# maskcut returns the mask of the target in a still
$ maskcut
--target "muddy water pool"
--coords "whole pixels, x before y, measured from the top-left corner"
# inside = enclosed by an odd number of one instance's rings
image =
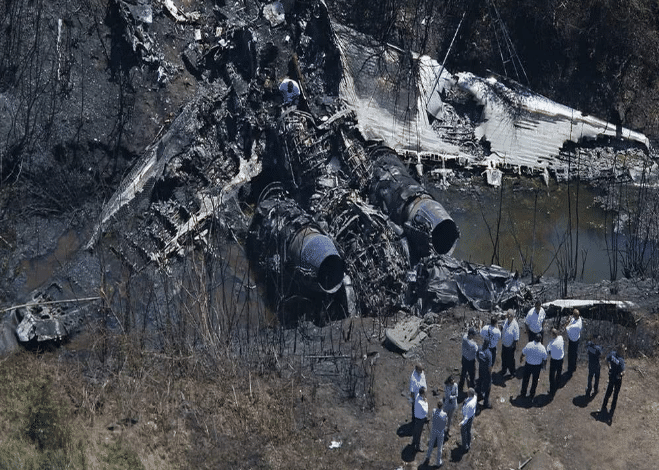
[[[607,235],[610,243],[610,236],[613,214],[604,210],[596,198],[601,192],[583,183],[579,185],[577,198],[577,183],[570,184],[551,182],[547,185],[504,178],[502,188],[488,187],[480,183],[469,186],[453,187],[443,190],[434,187],[431,192],[443,204],[459,227],[461,236],[452,255],[456,258],[489,265],[493,263],[513,271],[529,274],[532,267],[534,276],[543,275],[560,277],[569,263],[575,264],[575,252],[577,256],[578,280],[594,282],[610,278],[610,256],[611,250],[607,249]],[[497,230],[499,234],[498,252],[494,255]]]

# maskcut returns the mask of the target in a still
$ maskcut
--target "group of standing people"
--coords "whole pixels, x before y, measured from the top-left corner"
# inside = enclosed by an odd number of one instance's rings
[[[444,383],[444,395],[430,415],[431,431],[427,452],[426,463],[430,460],[433,449],[437,448],[437,465],[442,466],[441,456],[444,442],[448,437],[453,415],[458,406],[458,393],[462,391],[466,382],[468,386],[467,395],[462,406],[463,419],[460,423],[461,445],[465,452],[471,447],[471,430],[479,399],[483,399],[483,409],[491,408],[490,397],[492,382],[492,370],[496,360],[498,344],[501,340],[501,377],[505,379],[516,376],[515,354],[520,336],[520,330],[513,310],[508,310],[502,329],[498,328],[498,318],[492,317],[489,325],[483,326],[479,333],[471,327],[462,339],[462,360],[459,384],[451,374]],[[553,398],[560,386],[565,355],[565,340],[557,328],[551,328],[551,338],[545,348],[543,344],[546,313],[538,300],[524,319],[529,341],[522,350],[520,359],[524,364],[520,396],[525,399],[530,380],[531,386],[528,397],[534,399],[540,374],[549,359],[549,396]],[[420,443],[423,427],[428,421],[429,414],[426,396],[427,386],[422,364],[417,364],[410,380],[410,396],[412,403],[412,420],[414,425],[412,447],[421,452]],[[609,381],[602,406],[598,412],[611,423],[625,369],[623,355],[613,349],[606,357],[609,370]],[[583,324],[579,310],[575,309],[564,328],[567,336],[567,372],[569,378],[576,371],[579,346]],[[600,374],[601,347],[589,340],[586,348],[588,355],[588,380],[585,394],[588,399],[597,394]],[[607,403],[612,394],[611,412],[607,412]],[[476,367],[478,363],[478,380],[476,380]],[[476,343],[479,335],[482,340],[480,344]]]
[[[438,401],[430,416],[431,428],[426,458],[426,462],[430,461],[433,449],[437,449],[436,465],[440,467],[443,463],[442,458],[443,444],[450,435],[451,422],[458,405],[458,387],[452,375],[449,375],[444,383],[444,398]],[[410,378],[410,396],[412,400],[412,411],[413,435],[412,446],[416,452],[421,451],[420,443],[423,427],[428,421],[429,409],[426,397],[427,385],[424,371],[421,364],[417,364]],[[473,401],[465,400],[462,410],[463,414],[463,419],[461,423],[461,430],[467,431],[469,442],[471,437],[471,425],[476,409],[475,392],[471,389]],[[463,443],[465,437],[463,432]]]
[[[551,338],[546,347],[543,345],[545,312],[538,300],[534,307],[527,314],[525,318],[529,341],[523,350],[521,358],[525,361],[524,372],[520,394],[520,397],[526,397],[529,378],[532,378],[529,398],[534,399],[539,376],[549,359],[549,396],[553,398],[560,385],[565,355],[565,340],[557,328],[551,328]],[[570,318],[565,326],[565,331],[568,337],[567,356],[568,367],[567,372],[570,376],[576,371],[577,365],[579,343],[583,327],[583,323],[578,310],[574,309]]]

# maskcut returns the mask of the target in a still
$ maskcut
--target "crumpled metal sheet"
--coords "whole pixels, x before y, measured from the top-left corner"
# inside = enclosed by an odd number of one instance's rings
[[[522,301],[526,294],[526,286],[519,280],[518,276],[500,267],[494,265],[490,266],[479,265],[457,260],[448,256],[426,258],[420,268],[421,273],[419,281],[425,291],[424,300],[424,310],[436,311],[456,305],[465,301],[477,310],[486,311],[492,311],[496,306],[503,309],[515,306]]]
[[[81,310],[77,309],[70,311],[66,311],[58,307],[53,307],[35,302],[34,304],[17,308],[15,314],[21,320],[16,328],[16,334],[20,342],[28,342],[36,339],[37,342],[56,340],[62,340],[78,328],[81,324],[83,320],[83,314]]]

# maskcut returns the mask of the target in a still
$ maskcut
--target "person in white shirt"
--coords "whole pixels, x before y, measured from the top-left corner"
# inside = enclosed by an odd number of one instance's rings
[[[503,325],[502,338],[502,349],[501,360],[502,364],[501,375],[504,377],[509,370],[511,376],[514,376],[516,372],[515,359],[515,354],[517,343],[519,339],[519,327],[513,311],[514,310],[510,309],[507,312],[507,318]]]
[[[497,326],[498,321],[496,316],[492,316],[490,321],[490,325],[485,326],[481,329],[480,334],[483,339],[488,341],[489,347],[492,357],[492,366],[494,367],[496,360],[496,356],[497,348],[499,341],[501,337],[501,332]]]
[[[410,384],[409,388],[410,392],[410,400],[412,404],[412,422],[414,421],[415,415],[415,400],[419,390],[422,387],[427,388],[426,378],[424,373],[423,366],[419,363],[417,363],[414,370],[411,375],[410,380]]]
[[[552,397],[554,396],[560,383],[564,356],[564,339],[554,327],[551,331],[552,335],[552,338],[547,347],[547,352],[550,356],[549,380],[550,388],[549,392]]]
[[[541,302],[537,300],[534,307],[527,314],[525,318],[525,323],[527,327],[527,331],[530,343],[532,341],[532,337],[536,335],[540,335],[539,340],[542,344],[544,336],[543,326],[546,314],[542,306]]]
[[[473,388],[468,388],[468,396],[464,401],[462,409],[463,419],[460,424],[461,428],[461,438],[462,440],[461,445],[466,452],[470,449],[471,441],[471,431],[477,404],[477,399],[475,391]]]
[[[437,446],[437,466],[441,466],[443,464],[442,459],[442,455],[445,431],[448,418],[447,414],[442,409],[443,405],[442,401],[439,401],[436,409],[433,410],[432,417],[432,425],[430,439],[428,445],[427,455],[424,463],[428,463],[431,457],[433,448]]]
[[[424,424],[427,422],[428,404],[425,396],[426,388],[422,386],[419,390],[415,400],[415,407],[414,412],[415,416],[414,420],[413,435],[412,446],[415,451],[420,452],[420,442]]]
[[[290,104],[297,105],[299,99],[300,93],[300,89],[298,83],[290,78],[285,78],[281,83],[279,87],[280,92],[283,98],[283,104],[288,105]]]
[[[582,320],[580,317],[580,312],[574,308],[572,317],[566,327],[566,331],[568,338],[568,366],[567,371],[571,374],[576,371],[577,365],[579,342],[583,324]]]
[[[529,378],[532,374],[533,378],[529,396],[532,400],[534,398],[540,372],[543,365],[547,357],[547,353],[545,347],[539,342],[540,338],[539,335],[535,335],[529,343],[523,348],[521,359],[523,360],[526,358],[522,387],[520,393],[520,397],[525,397],[528,385]]]
[[[457,408],[458,386],[454,379],[453,375],[449,375],[444,383],[444,404],[443,409],[446,413],[448,417],[446,428],[446,435],[449,436],[452,419],[454,413]]]

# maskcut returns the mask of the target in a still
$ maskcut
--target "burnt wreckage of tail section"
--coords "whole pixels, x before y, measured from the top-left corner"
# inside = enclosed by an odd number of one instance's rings
[[[383,146],[367,152],[358,139],[353,114],[344,112],[317,127],[311,114],[289,108],[281,117],[271,159],[267,165],[282,183],[266,188],[260,199],[250,229],[250,252],[254,254],[266,278],[276,306],[285,310],[286,305],[299,306],[299,298],[307,298],[309,307],[327,305],[340,306],[347,315],[385,313],[394,308],[416,302],[415,294],[408,289],[410,274],[419,259],[432,253],[444,254],[451,251],[459,236],[458,228],[445,210],[410,175],[394,151]],[[311,301],[318,295],[326,299],[325,303]],[[283,316],[297,313],[286,311]]]

